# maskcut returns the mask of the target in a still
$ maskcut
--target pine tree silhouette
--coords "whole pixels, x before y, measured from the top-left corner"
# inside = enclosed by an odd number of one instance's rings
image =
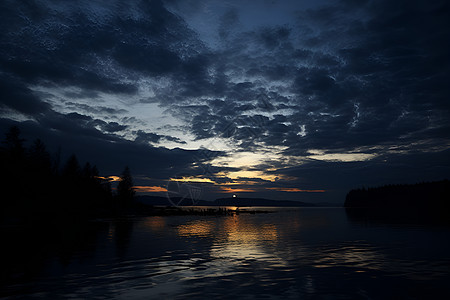
[[[121,179],[117,187],[117,196],[119,213],[128,212],[132,208],[135,191],[133,189],[133,181],[130,170],[128,166],[126,166],[120,177]]]

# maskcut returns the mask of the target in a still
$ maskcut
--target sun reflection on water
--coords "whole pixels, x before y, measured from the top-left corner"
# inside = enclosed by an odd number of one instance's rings
[[[165,229],[166,225],[166,220],[164,217],[158,216],[152,216],[154,217],[146,218],[144,222],[144,226],[148,228],[153,231],[162,231]]]
[[[210,255],[215,258],[227,259],[236,264],[251,260],[256,260],[262,262],[270,262],[271,265],[285,265],[285,261],[269,250],[277,242],[279,235],[277,227],[273,224],[264,224],[258,226],[244,218],[235,215],[223,221],[222,227],[224,235],[215,239],[210,251]]]
[[[399,290],[406,290],[415,284],[423,286],[438,287],[441,291],[447,289],[448,275],[448,243],[436,259],[428,259],[429,249],[416,242],[417,237],[430,244],[430,231],[403,229],[369,228],[349,227],[339,210],[303,209],[295,211],[261,214],[244,213],[218,216],[205,215],[167,216],[153,216],[133,219],[132,223],[122,219],[111,221],[109,227],[104,227],[104,242],[94,269],[90,264],[79,273],[79,264],[65,277],[54,276],[43,282],[45,287],[57,284],[65,288],[61,295],[43,294],[43,298],[86,298],[86,292],[110,291],[104,295],[119,299],[151,298],[176,299],[233,298],[299,299],[334,298],[350,299],[359,298],[389,298],[390,294],[382,292],[379,288],[381,281],[390,288],[400,286]],[[434,241],[435,245],[441,245],[448,231],[442,231]],[[397,238],[386,238],[385,234],[396,234]],[[71,294],[65,293],[72,288]]]
[[[208,237],[213,236],[214,231],[215,229],[215,225],[213,221],[211,220],[197,220],[181,225],[177,226],[177,232],[180,237]]]

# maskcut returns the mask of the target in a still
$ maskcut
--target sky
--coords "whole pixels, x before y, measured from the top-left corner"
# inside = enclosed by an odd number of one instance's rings
[[[412,183],[450,178],[449,1],[332,0],[308,1],[247,0],[75,1],[38,0],[32,1],[5,1],[0,2],[0,128],[3,135],[11,125],[18,125],[28,142],[40,137],[52,152],[61,151],[63,158],[76,153],[81,162],[88,161],[100,168],[101,176],[118,176],[126,165],[130,167],[138,194],[164,195],[187,190],[206,200],[232,196],[320,202],[343,203],[349,189],[389,184]]]

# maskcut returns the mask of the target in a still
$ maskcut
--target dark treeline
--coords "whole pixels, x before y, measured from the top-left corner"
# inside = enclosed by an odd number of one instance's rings
[[[352,220],[358,222],[404,223],[425,224],[450,224],[450,183],[447,179],[442,181],[419,183],[415,184],[389,185],[373,188],[352,190],[348,193],[344,204],[346,208],[347,216]]]
[[[3,287],[15,287],[20,291],[44,268],[46,260],[52,257],[58,257],[62,265],[67,266],[76,254],[82,252],[94,252],[98,236],[108,234],[113,229],[117,246],[118,255],[123,255],[131,230],[130,223],[123,220],[122,216],[131,213],[135,210],[133,184],[130,170],[126,167],[121,176],[121,180],[117,186],[117,193],[113,192],[109,181],[100,177],[98,169],[88,162],[81,165],[76,156],[72,154],[66,161],[60,162],[60,153],[50,154],[43,142],[38,139],[25,146],[25,142],[21,137],[19,128],[13,126],[0,141],[0,228],[2,239],[2,255],[0,259],[0,297],[14,295],[17,291]],[[88,222],[99,217],[110,221],[102,222]]]
[[[396,185],[389,185],[373,188],[365,188],[352,190],[346,195],[345,207],[424,207],[449,208],[450,202],[450,181],[446,180],[441,181],[412,184]]]
[[[373,188],[365,188],[352,190],[347,194],[344,206],[347,208],[348,215],[355,220],[366,219],[369,217],[373,220],[401,221],[426,222],[439,222],[450,223],[450,181],[444,180],[436,182],[429,182],[405,185],[390,185]],[[365,210],[360,209],[365,208]]]
[[[103,216],[110,216],[126,214],[132,205],[134,193],[132,189],[133,184],[129,169],[125,168],[117,188],[117,194],[113,195],[110,182],[99,177],[99,170],[88,162],[81,166],[75,154],[71,155],[65,163],[60,163],[60,153],[50,154],[41,140],[36,139],[29,147],[25,147],[18,127],[12,127],[6,134],[0,145],[0,161],[1,169],[0,176],[1,216],[2,220],[22,221],[47,220],[54,218],[69,219],[77,218],[82,219]]]

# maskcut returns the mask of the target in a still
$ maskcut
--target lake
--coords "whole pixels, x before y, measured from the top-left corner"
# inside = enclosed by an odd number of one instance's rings
[[[100,220],[79,226],[55,225],[39,228],[2,228],[3,239],[1,299],[31,298],[40,299],[201,299],[205,298],[218,299],[414,299],[448,298],[450,294],[450,227],[403,222],[398,224],[350,218],[344,208],[284,208],[271,213],[243,214],[220,216],[159,216],[132,218],[117,220]]]

